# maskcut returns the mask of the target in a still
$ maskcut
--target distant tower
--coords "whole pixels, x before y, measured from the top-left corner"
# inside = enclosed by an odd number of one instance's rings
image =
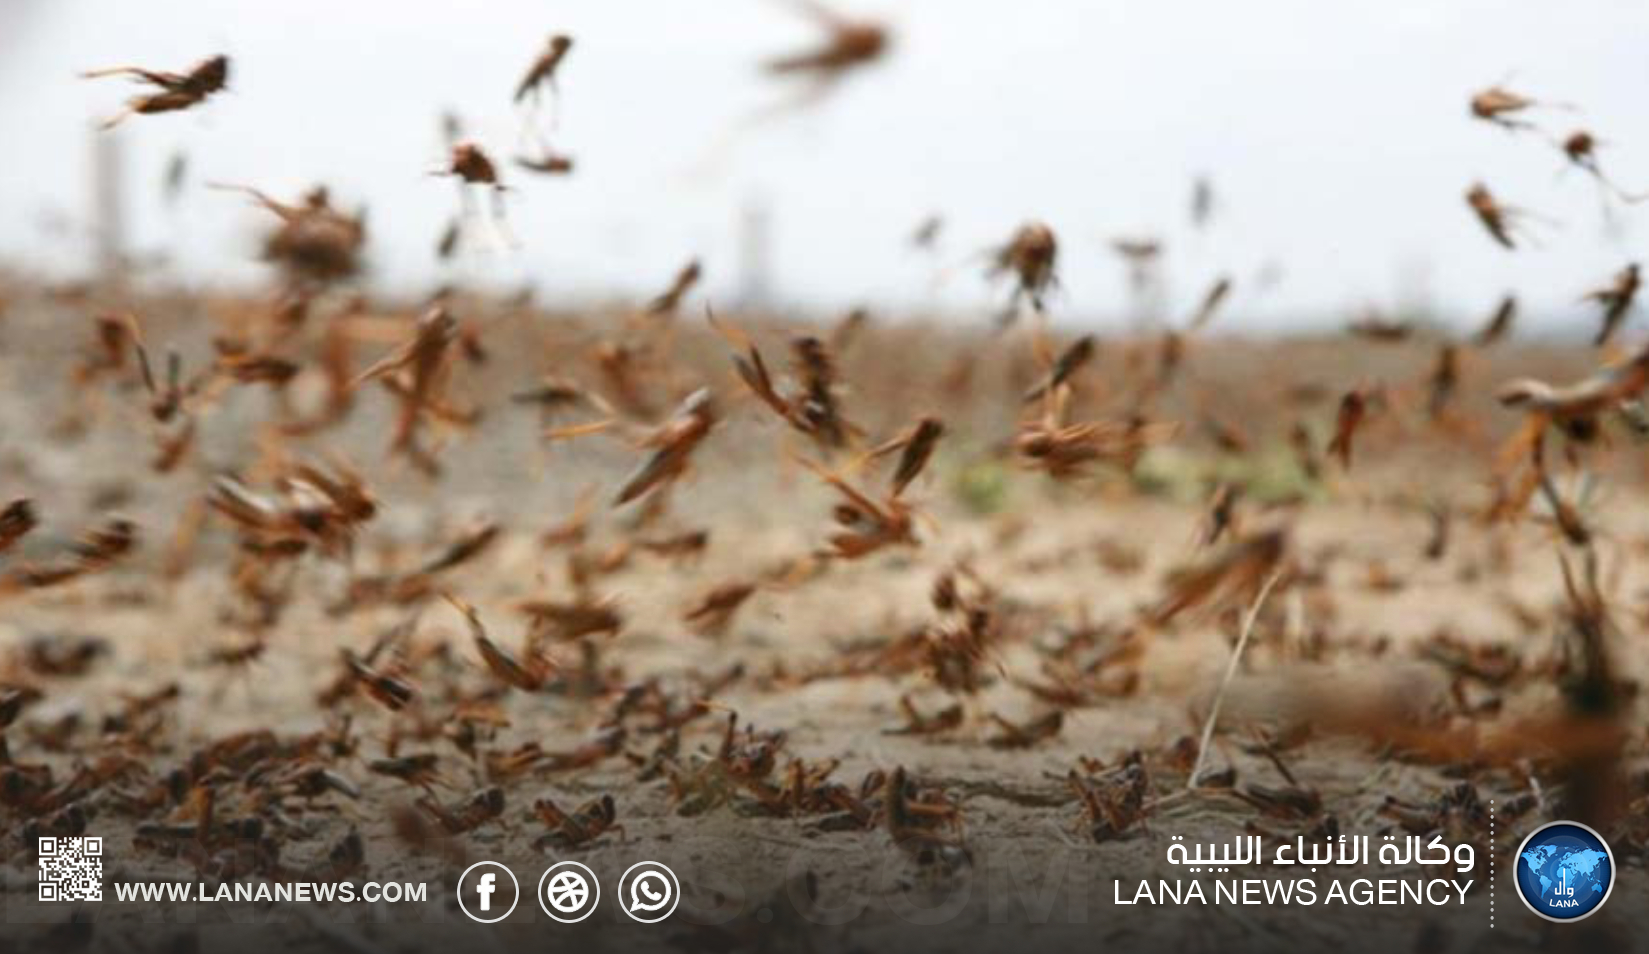
[[[764,198],[756,196],[747,199],[740,214],[737,236],[739,255],[738,304],[741,309],[763,310],[771,305],[771,222],[769,206]]]
[[[123,272],[126,261],[126,237],[124,182],[124,155],[121,135],[118,129],[100,130],[92,129],[91,136],[92,205],[90,219],[95,244],[96,264],[99,276],[106,278],[117,276]]]

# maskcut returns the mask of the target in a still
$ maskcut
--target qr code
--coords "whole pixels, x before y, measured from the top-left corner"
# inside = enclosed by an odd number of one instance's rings
[[[40,837],[38,849],[39,880],[39,901],[100,901],[102,885],[102,837]]]

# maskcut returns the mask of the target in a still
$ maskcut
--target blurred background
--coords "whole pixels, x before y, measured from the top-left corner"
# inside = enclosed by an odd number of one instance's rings
[[[1364,309],[1476,325],[1506,291],[1520,294],[1528,323],[1590,332],[1596,319],[1577,300],[1639,254],[1647,205],[1605,211],[1598,187],[1550,142],[1468,118],[1468,96],[1495,82],[1572,108],[1538,115],[1558,135],[1583,127],[1599,136],[1601,165],[1628,191],[1649,190],[1649,135],[1640,95],[1649,85],[1649,5],[1633,0],[1509,4],[1490,0],[1294,0],[1000,3],[989,0],[861,0],[841,11],[886,22],[895,33],[890,54],[808,107],[776,112],[799,84],[761,73],[760,62],[816,43],[816,25],[783,0],[597,0],[369,3],[207,0],[0,0],[0,110],[10,142],[0,188],[0,261],[68,278],[94,267],[99,229],[152,275],[198,287],[256,282],[266,274],[255,248],[265,217],[238,195],[203,188],[208,180],[252,184],[285,198],[324,182],[342,207],[369,209],[371,284],[411,296],[448,281],[512,290],[530,283],[546,303],[654,295],[689,257],[702,257],[712,299],[829,312],[856,305],[983,317],[1004,299],[982,276],[985,254],[1028,218],[1045,219],[1062,238],[1057,320],[1110,327],[1140,316],[1112,239],[1160,239],[1165,292],[1153,311],[1179,318],[1221,273],[1237,286],[1221,322],[1253,328],[1337,325]],[[554,147],[577,159],[574,175],[547,179],[506,166],[507,214],[518,248],[472,248],[443,264],[434,246],[458,203],[453,182],[428,175],[445,157],[439,116],[450,109],[502,165],[524,142],[512,88],[552,31],[577,40],[562,69]],[[180,71],[215,51],[233,58],[230,91],[189,112],[129,119],[97,147],[92,129],[135,90],[122,79],[80,80],[79,71],[122,64]],[[1537,212],[1527,246],[1510,252],[1492,243],[1463,203],[1465,187],[1481,178],[1503,202]],[[1194,181],[1212,184],[1212,219],[1200,230],[1190,221]],[[184,190],[169,203],[161,185],[173,156],[187,157]],[[914,249],[909,236],[931,215],[943,218],[935,249]],[[95,188],[98,148],[118,182]]]

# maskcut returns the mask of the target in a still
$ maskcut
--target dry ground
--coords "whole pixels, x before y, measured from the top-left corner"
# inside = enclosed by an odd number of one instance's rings
[[[1277,728],[1276,701],[1311,686],[1337,695],[1396,691],[1432,715],[1453,710],[1447,671],[1420,651],[1437,633],[1508,646],[1532,669],[1556,652],[1562,591],[1556,531],[1540,518],[1501,528],[1481,524],[1489,451],[1516,423],[1486,398],[1495,383],[1522,373],[1564,381],[1594,366],[1587,350],[1515,344],[1466,355],[1456,420],[1441,426],[1426,419],[1422,387],[1437,341],[1379,344],[1345,338],[1192,341],[1178,377],[1150,409],[1183,429],[1129,475],[1113,467],[1068,485],[1020,468],[999,449],[1021,414],[1015,396],[1035,371],[1024,330],[992,335],[923,326],[871,327],[840,356],[846,413],[879,439],[928,411],[951,426],[934,467],[914,486],[922,546],[839,566],[805,584],[759,591],[720,638],[692,634],[679,616],[707,588],[813,550],[829,532],[831,496],[787,456],[808,449],[735,388],[724,345],[684,315],[663,376],[648,381],[660,408],[698,382],[727,394],[729,411],[653,533],[710,528],[710,547],[696,560],[637,556],[595,584],[623,608],[623,630],[594,644],[617,684],[655,677],[689,695],[696,676],[745,667],[713,700],[758,728],[786,731],[785,757],[842,760],[835,777],[854,785],[868,771],[901,765],[957,802],[974,867],[922,866],[895,847],[885,829],[822,832],[817,817],[763,818],[727,805],[683,818],[664,780],[641,782],[627,757],[507,782],[505,816],[454,840],[464,858],[504,860],[528,883],[557,856],[588,862],[610,887],[629,862],[653,856],[677,865],[696,909],[734,913],[722,928],[679,927],[644,939],[716,948],[783,928],[781,949],[878,946],[906,928],[897,911],[935,906],[971,883],[972,903],[947,924],[1010,941],[1026,920],[1051,919],[1050,937],[1121,942],[1147,937],[1203,950],[1284,937],[1313,946],[1380,934],[1424,949],[1461,950],[1489,944],[1482,894],[1465,911],[1180,911],[1165,919],[1111,907],[1112,881],[1171,875],[1161,859],[1169,834],[1226,839],[1260,816],[1224,790],[1184,794],[1185,774],[1165,754],[1196,734],[1229,655],[1237,607],[1193,613],[1145,636],[1136,689],[1069,710],[1059,735],[1022,751],[992,748],[992,713],[1020,722],[1048,710],[1016,682],[1038,679],[1048,649],[1082,630],[1121,631],[1161,595],[1167,571],[1199,556],[1207,493],[1222,479],[1251,486],[1238,511],[1244,527],[1288,525],[1291,558],[1308,576],[1270,599],[1230,697],[1210,765],[1235,767],[1238,784],[1284,785],[1278,769],[1251,747],[1260,727]],[[420,645],[449,645],[459,685],[487,686],[460,616],[442,601],[328,613],[348,574],[337,563],[305,559],[293,601],[255,663],[229,670],[206,659],[247,634],[225,620],[230,530],[212,521],[179,579],[160,574],[172,528],[217,472],[250,466],[274,402],[247,389],[202,412],[200,448],[172,475],[150,474],[151,443],[132,373],[77,391],[68,382],[101,298],[18,290],[0,326],[0,474],[6,495],[33,497],[46,522],[17,559],[46,556],[95,517],[116,510],[141,526],[141,550],[115,570],[59,589],[10,597],[0,628],[11,676],[45,693],[7,734],[11,757],[69,773],[104,747],[96,725],[128,695],[177,683],[183,694],[141,756],[158,776],[214,738],[266,727],[287,738],[327,727],[316,694],[337,677],[340,647],[362,650],[382,630],[415,615]],[[363,531],[354,560],[367,569],[432,551],[476,519],[498,519],[505,533],[483,556],[441,578],[442,586],[475,604],[497,639],[519,640],[518,600],[568,593],[565,551],[541,548],[536,536],[571,513],[585,487],[599,489],[591,552],[623,542],[628,515],[603,505],[638,453],[609,435],[545,445],[537,412],[505,399],[548,371],[599,386],[587,354],[622,325],[622,314],[562,315],[463,301],[456,313],[482,322],[489,361],[457,371],[457,391],[486,412],[477,428],[451,433],[436,481],[384,457],[389,399],[368,388],[348,424],[303,443],[304,452],[341,451],[365,472],[384,509]],[[1540,806],[1496,829],[1502,873],[1495,950],[1549,939],[1519,907],[1504,874],[1518,840],[1561,797],[1536,750],[1522,769],[1421,764],[1350,738],[1315,738],[1281,756],[1344,832],[1378,834],[1394,823],[1379,811],[1386,796],[1432,803],[1464,778],[1501,804],[1539,789]],[[931,712],[952,701],[924,672],[802,680],[855,646],[889,641],[936,621],[928,595],[938,573],[964,562],[993,587],[1010,632],[989,654],[990,687],[964,700],[965,724],[937,737],[892,736],[902,695]],[[354,826],[364,835],[369,878],[428,880],[446,907],[457,859],[413,850],[389,829],[391,810],[419,792],[364,770],[383,750],[395,718],[360,698],[348,703],[361,751],[335,765],[363,794],[291,803],[283,861],[310,864]],[[1641,501],[1642,450],[1622,431],[1609,454],[1591,453],[1600,486],[1588,507],[1621,633],[1621,672],[1640,679],[1649,513]],[[1113,764],[1138,748],[1149,755],[1153,812],[1118,838],[1094,844],[1064,778],[1085,756]],[[1363,429],[1349,474],[1328,463],[1321,481],[1300,474],[1286,445],[1288,426],[1302,420],[1320,450],[1345,387],[1380,380],[1392,387],[1394,408]],[[510,722],[489,746],[568,750],[590,737],[611,699],[513,692],[502,697]],[[206,360],[206,339],[257,303],[160,295],[138,307],[151,343],[176,342],[189,368]],[[1115,415],[1154,367],[1154,338],[1108,339],[1081,381],[1078,417]],[[536,852],[532,800],[548,794],[565,807],[608,793],[625,830],[576,849]],[[134,821],[92,796],[93,830],[111,841],[111,877],[197,877],[188,864],[130,848]],[[817,874],[824,909],[864,902],[868,910],[843,927],[812,927],[780,910],[775,887],[802,870]],[[42,676],[25,665],[24,645],[87,636],[109,647],[83,677]],[[1564,705],[1551,678],[1513,680],[1486,726]],[[403,746],[441,752],[447,802],[487,784],[474,763],[437,738]],[[26,898],[33,869],[17,815],[7,815],[8,893]],[[1429,506],[1443,501],[1455,515],[1446,552],[1428,559]],[[714,749],[721,709],[683,733],[682,760]],[[37,732],[71,712],[84,717],[59,751],[47,751]],[[752,315],[741,319],[779,361],[785,329]],[[1247,452],[1222,451],[1209,437],[1208,419],[1245,432]],[[1615,914],[1640,908],[1646,889],[1634,872],[1617,887]],[[355,936],[394,947],[396,929],[354,925]],[[292,941],[315,936],[301,920],[276,929]],[[955,385],[959,356],[979,356],[966,384]],[[1632,710],[1629,758],[1641,751],[1640,713]],[[110,906],[98,922],[153,916]],[[592,941],[603,915],[565,936]],[[1262,824],[1288,834],[1311,823],[1271,819]],[[626,749],[644,756],[657,740],[637,736]],[[1063,897],[1040,916],[1050,884]],[[361,345],[362,364],[388,346]]]

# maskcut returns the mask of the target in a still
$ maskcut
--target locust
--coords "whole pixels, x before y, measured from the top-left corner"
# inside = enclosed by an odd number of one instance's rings
[[[931,250],[937,247],[944,224],[944,218],[936,213],[923,218],[911,232],[908,241],[912,248],[925,250]]]
[[[375,669],[370,665],[345,649],[342,656],[348,671],[356,684],[372,699],[390,711],[395,712],[405,709],[417,699],[417,692],[413,686],[398,676]]]
[[[1604,177],[1598,161],[1596,153],[1599,143],[1593,134],[1585,130],[1576,130],[1561,141],[1560,148],[1566,158],[1570,163],[1591,175],[1601,183],[1608,185],[1608,180]]]
[[[378,603],[413,604],[435,595],[440,575],[469,562],[488,550],[499,537],[502,529],[496,521],[479,520],[458,533],[452,540],[412,567],[402,572],[358,576],[352,579],[345,597],[333,608],[333,612],[341,613]]]
[[[836,370],[826,345],[821,339],[811,336],[797,337],[792,343],[796,376],[801,382],[800,392],[793,394],[782,393],[774,382],[761,351],[743,332],[718,322],[712,311],[708,320],[726,339],[744,352],[733,359],[737,374],[752,394],[795,430],[809,437],[823,449],[832,450],[844,447],[860,430],[842,417],[836,392]]]
[[[418,439],[422,423],[429,417],[457,424],[474,422],[474,414],[453,407],[445,401],[443,392],[450,372],[454,344],[458,339],[458,322],[444,306],[436,305],[419,318],[410,340],[359,373],[351,384],[355,386],[374,379],[382,380],[400,404],[390,444],[390,453],[404,455],[426,473],[436,473],[439,467],[433,456],[421,446]]]
[[[1581,170],[1593,178],[1602,191],[1605,202],[1605,216],[1613,214],[1607,200],[1612,197],[1629,204],[1637,204],[1649,199],[1649,195],[1628,193],[1605,173],[1597,154],[1599,148],[1606,144],[1587,130],[1576,130],[1555,143],[1571,167]]]
[[[488,187],[495,193],[504,190],[496,165],[480,145],[472,141],[462,140],[453,145],[447,165],[439,174],[456,177],[462,184]]]
[[[944,733],[960,727],[964,719],[964,710],[960,703],[954,703],[932,714],[922,713],[908,694],[899,699],[900,710],[905,722],[899,726],[883,729],[883,734],[924,736]]]
[[[838,448],[845,446],[859,429],[844,419],[840,409],[840,399],[836,392],[838,375],[834,360],[825,342],[816,336],[803,335],[792,339],[793,370],[803,387],[797,410],[809,433],[816,434],[818,442],[827,447]]]
[[[1064,726],[1064,715],[1062,710],[1054,709],[1025,723],[1016,723],[994,713],[990,718],[1001,730],[999,734],[987,740],[987,744],[994,748],[1003,749],[1031,748],[1046,740],[1056,737]]]
[[[1186,323],[1186,329],[1193,331],[1200,330],[1210,323],[1230,295],[1234,286],[1234,280],[1229,276],[1221,276],[1211,285]]]
[[[615,823],[616,815],[615,801],[610,793],[582,804],[569,813],[558,807],[554,800],[545,795],[533,804],[533,814],[551,830],[539,837],[534,844],[537,849],[583,847],[607,833],[615,832],[624,838],[624,826]]]
[[[82,78],[99,78],[113,76],[127,76],[156,88],[155,92],[143,93],[132,97],[124,110],[101,124],[103,129],[113,128],[132,114],[155,114],[185,110],[200,104],[214,94],[226,88],[230,70],[230,58],[220,54],[202,60],[183,73],[157,71],[131,66],[100,69],[83,73]]]
[[[264,238],[263,251],[264,259],[277,263],[297,280],[327,283],[351,277],[361,271],[361,255],[366,241],[365,212],[346,213],[333,206],[329,190],[322,185],[310,189],[295,203],[282,202],[253,187],[210,183],[211,188],[243,192],[278,219],[278,226]]]
[[[1554,385],[1528,377],[1505,382],[1495,393],[1501,405],[1524,412],[1523,425],[1501,444],[1495,459],[1495,477],[1499,486],[1498,494],[1489,511],[1490,518],[1506,518],[1519,513],[1537,487],[1544,472],[1543,456],[1548,428],[1555,427],[1574,442],[1589,443],[1596,438],[1602,416],[1639,397],[1649,383],[1649,346],[1645,346],[1629,359],[1603,369],[1581,381],[1567,385]]]
[[[1470,185],[1465,194],[1465,201],[1485,230],[1496,243],[1509,250],[1517,247],[1513,231],[1528,213],[1522,210],[1501,204],[1483,183],[1477,182]]]
[[[542,175],[559,176],[571,174],[575,168],[575,159],[569,155],[544,148],[539,154],[531,156],[519,155],[515,157],[514,162],[521,169]]]
[[[436,753],[419,753],[419,754],[378,759],[370,761],[367,765],[368,770],[375,774],[392,778],[422,789],[428,794],[431,786],[439,782],[441,777],[437,770],[440,760]]]
[[[921,786],[910,778],[902,765],[887,773],[882,799],[882,811],[888,833],[896,844],[922,861],[944,861],[951,865],[967,864],[972,859],[961,838],[961,812],[943,792]]]
[[[432,174],[452,177],[458,180],[460,199],[460,221],[468,221],[474,217],[470,187],[486,190],[490,198],[490,221],[496,233],[501,236],[506,244],[514,244],[505,223],[504,194],[510,189],[502,180],[498,166],[482,146],[472,140],[458,140],[452,144],[446,164]]]
[[[1447,554],[1448,550],[1453,522],[1453,510],[1447,503],[1442,501],[1435,501],[1427,506],[1427,515],[1431,531],[1422,552],[1426,559],[1434,561],[1440,560]]]
[[[719,636],[725,633],[738,609],[758,590],[757,584],[742,580],[733,580],[718,585],[706,593],[693,605],[683,613],[682,618],[697,634],[704,636]]]
[[[1083,822],[1091,839],[1098,844],[1123,837],[1132,829],[1144,826],[1148,811],[1146,803],[1149,794],[1150,778],[1140,754],[1137,750],[1116,767],[1097,775],[1071,770],[1066,777],[1067,786],[1080,801]]]
[[[952,694],[975,695],[989,684],[990,678],[986,668],[992,646],[1000,638],[1002,631],[993,593],[987,588],[976,586],[977,592],[967,593],[960,584],[958,571],[946,571],[936,579],[930,599],[940,618],[919,635],[920,661],[935,684]]]
[[[1068,382],[1077,371],[1092,360],[1096,352],[1096,339],[1091,335],[1085,335],[1078,338],[1061,353],[1046,376],[1037,384],[1024,393],[1023,402],[1029,403],[1040,399]]]
[[[49,562],[16,564],[0,573],[0,596],[10,596],[18,593],[58,586],[88,575],[106,570],[130,554],[138,544],[138,527],[127,518],[113,517],[89,529],[66,547],[66,552]]]
[[[1469,111],[1472,116],[1511,131],[1528,130],[1536,128],[1533,123],[1519,117],[1522,113],[1544,106],[1564,108],[1562,104],[1548,104],[1508,89],[1498,84],[1472,94],[1469,103]]]
[[[1337,459],[1343,469],[1349,469],[1351,465],[1354,438],[1367,413],[1369,402],[1367,394],[1361,389],[1353,389],[1342,396],[1336,415],[1335,428],[1326,452]]]
[[[637,547],[656,556],[679,560],[696,558],[703,555],[709,546],[711,531],[707,529],[693,529],[667,536],[640,538],[635,541]]]
[[[1190,221],[1194,228],[1203,229],[1209,225],[1214,217],[1217,203],[1213,183],[1207,175],[1199,175],[1193,178],[1190,206]]]
[[[1043,312],[1046,293],[1058,285],[1057,268],[1058,242],[1052,229],[1044,223],[1032,221],[1022,225],[1006,243],[992,252],[988,275],[993,278],[1007,274],[1015,280],[1015,287],[1003,322],[1015,320],[1020,300],[1028,300],[1037,313]]]
[[[262,494],[231,475],[221,475],[215,479],[206,502],[262,548],[280,548],[284,542],[314,543],[324,552],[339,554],[349,551],[355,531],[377,514],[377,502],[356,473],[341,463],[333,472],[315,464],[292,465],[275,482],[279,500]]]
[[[136,317],[128,313],[124,318],[133,349],[137,356],[141,381],[150,398],[149,411],[155,421],[164,424],[169,422],[183,410],[185,399],[200,390],[200,381],[195,381],[186,387],[182,381],[182,358],[174,349],[167,353],[166,376],[163,384],[158,381]]]
[[[1320,479],[1323,470],[1316,440],[1304,422],[1296,421],[1290,426],[1288,442],[1300,471],[1309,479],[1314,481]]]
[[[1109,247],[1121,260],[1125,267],[1130,290],[1138,298],[1147,294],[1158,281],[1158,267],[1164,253],[1164,243],[1155,237],[1121,237],[1110,240]]]
[[[505,809],[506,799],[503,789],[497,786],[489,786],[451,805],[442,805],[427,795],[419,799],[417,805],[434,818],[448,835],[466,834],[485,824],[501,817]]]
[[[1370,311],[1357,320],[1349,324],[1347,330],[1356,337],[1376,342],[1391,343],[1408,340],[1414,333],[1415,329],[1413,322],[1389,319],[1376,312]]]
[[[329,794],[340,794],[352,800],[359,800],[362,795],[360,788],[351,780],[319,762],[306,758],[301,758],[296,761],[256,768],[248,774],[247,782],[260,788],[260,799],[276,805],[287,799],[295,798],[310,802]]]
[[[1234,535],[1238,528],[1237,506],[1243,495],[1242,485],[1222,482],[1215,490],[1208,505],[1201,535],[1202,546],[1213,546],[1229,533]]]
[[[38,525],[39,519],[32,501],[28,498],[17,498],[8,503],[0,512],[0,553],[7,551]]]
[[[589,391],[568,380],[547,375],[539,384],[531,388],[515,392],[509,396],[512,403],[537,407],[547,414],[558,410],[587,404],[611,413],[611,409],[600,396]]]
[[[587,769],[621,753],[628,736],[628,731],[621,726],[607,726],[597,730],[595,734],[568,751],[545,753],[543,757],[543,769],[550,772],[563,772]]]
[[[936,417],[924,416],[917,421],[904,433],[870,450],[866,455],[869,460],[899,452],[899,457],[890,478],[890,495],[896,498],[925,470],[940,440],[945,435],[945,424]]]
[[[1559,492],[1545,468],[1541,467],[1538,474],[1539,488],[1548,506],[1552,521],[1557,527],[1566,541],[1575,546],[1583,548],[1589,546],[1594,538],[1594,532],[1575,505]]]
[[[1170,422],[1154,422],[1137,416],[1124,421],[1099,421],[1068,423],[1064,420],[1071,396],[1069,386],[1062,386],[1046,394],[1042,414],[1024,420],[1013,440],[1013,449],[1025,466],[1043,471],[1056,480],[1068,480],[1084,473],[1096,464],[1109,462],[1130,470],[1146,449],[1169,439],[1178,431],[1177,425]]]
[[[789,4],[815,23],[825,35],[818,44],[799,51],[769,58],[762,63],[762,70],[772,76],[802,78],[806,84],[789,108],[796,108],[820,101],[838,87],[844,78],[873,64],[885,57],[892,46],[891,30],[882,23],[867,19],[849,17],[835,11],[819,0],[786,0]]]
[[[674,275],[669,286],[661,293],[647,303],[646,312],[651,316],[669,317],[675,314],[684,298],[699,281],[704,273],[700,259],[695,258],[690,260]]]
[[[465,617],[478,652],[487,669],[496,677],[511,687],[528,692],[540,691],[553,671],[553,665],[529,646],[526,658],[517,657],[498,645],[488,636],[477,612],[473,606],[450,594],[446,594],[446,599]]]
[[[653,452],[624,482],[614,499],[614,506],[624,505],[674,483],[687,472],[692,453],[711,432],[718,420],[714,398],[708,389],[700,389],[687,397],[678,407],[672,418],[646,436],[641,443],[642,448],[650,448]]]
[[[1637,397],[1649,383],[1649,346],[1639,349],[1632,357],[1571,385],[1555,386],[1532,378],[1520,378],[1502,385],[1496,394],[1500,403],[1508,407],[1523,409],[1548,421],[1562,423],[1589,420],[1622,401]]]
[[[122,371],[127,365],[128,345],[131,339],[130,332],[136,321],[129,313],[104,313],[93,316],[93,335],[84,347],[80,358],[71,372],[70,379],[74,384],[84,386],[111,374]]]
[[[572,48],[574,41],[572,37],[563,33],[551,34],[542,50],[533,61],[517,85],[514,94],[514,101],[519,104],[529,99],[539,97],[541,89],[548,88],[554,95],[557,91],[557,73],[563,61]]]
[[[1435,362],[1427,380],[1428,391],[1427,410],[1433,420],[1440,419],[1448,409],[1454,398],[1459,385],[1460,375],[1460,356],[1459,347],[1452,343],[1446,343],[1440,347]]]
[[[577,600],[559,601],[539,599],[522,601],[517,609],[529,619],[533,637],[569,642],[596,635],[616,635],[624,625],[624,618],[617,603],[611,598],[593,598],[582,592]]]
[[[1473,337],[1473,344],[1480,348],[1492,345],[1504,338],[1511,330],[1515,322],[1518,309],[1518,300],[1515,295],[1508,294],[1503,297],[1481,329]]]
[[[1612,338],[1634,305],[1641,283],[1638,263],[1630,262],[1620,271],[1609,285],[1591,292],[1584,296],[1584,300],[1595,303],[1603,309],[1602,325],[1593,340],[1594,346],[1603,346]]]
[[[800,462],[840,495],[842,499],[833,509],[833,516],[840,529],[829,536],[827,547],[817,551],[816,556],[827,559],[857,560],[890,546],[917,546],[918,540],[915,534],[914,513],[910,506],[897,496],[892,494],[878,501],[857,488],[845,477],[830,471],[822,465],[803,458]]]
[[[1176,569],[1168,575],[1165,595],[1145,616],[1154,625],[1163,625],[1191,607],[1212,601],[1225,600],[1249,601],[1272,573],[1283,566],[1289,547],[1289,535],[1285,529],[1270,528],[1233,540],[1218,552],[1196,563]]]

